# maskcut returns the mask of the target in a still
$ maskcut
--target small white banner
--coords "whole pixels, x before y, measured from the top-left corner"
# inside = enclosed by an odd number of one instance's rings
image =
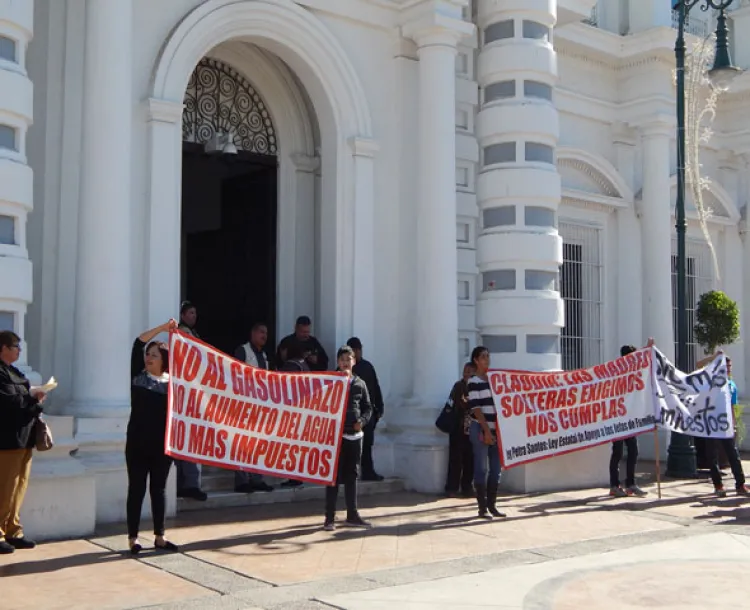
[[[725,354],[720,354],[707,366],[688,374],[680,371],[655,347],[652,362],[655,416],[658,425],[671,431],[698,437],[713,438],[734,438],[734,418]]]

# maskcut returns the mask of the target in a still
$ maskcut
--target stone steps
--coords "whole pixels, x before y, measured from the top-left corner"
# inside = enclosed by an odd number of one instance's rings
[[[183,512],[222,508],[320,500],[322,504],[326,487],[307,483],[297,488],[285,488],[277,487],[282,480],[267,478],[267,482],[276,488],[271,492],[255,492],[248,494],[234,492],[233,480],[233,471],[221,471],[222,474],[205,472],[203,480],[203,488],[209,496],[205,502],[182,498],[177,498],[177,512]],[[404,481],[393,478],[379,482],[359,481],[359,496],[400,492],[404,490]]]

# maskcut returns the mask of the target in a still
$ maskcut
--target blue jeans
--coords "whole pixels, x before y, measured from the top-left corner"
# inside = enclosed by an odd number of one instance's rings
[[[470,427],[470,438],[473,450],[474,468],[474,483],[480,485],[486,485],[497,484],[500,479],[500,460],[497,443],[496,442],[491,445],[486,445],[480,437],[482,428],[478,422],[472,421]]]

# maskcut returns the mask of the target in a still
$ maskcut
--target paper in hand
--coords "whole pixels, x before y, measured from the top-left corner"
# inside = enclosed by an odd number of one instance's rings
[[[40,391],[46,394],[57,388],[57,384],[58,385],[53,375],[47,382],[47,383],[41,386],[32,386],[31,389],[32,392],[36,391]]]

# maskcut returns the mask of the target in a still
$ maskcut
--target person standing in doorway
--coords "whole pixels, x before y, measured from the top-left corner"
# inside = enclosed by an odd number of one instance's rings
[[[193,499],[199,501],[206,501],[207,495],[201,488],[201,464],[179,460],[175,460],[177,471],[177,497]],[[196,330],[197,316],[197,309],[193,303],[189,301],[185,301],[181,304],[180,311],[180,321],[178,326],[178,330],[195,338],[201,339]]]
[[[348,346],[343,346],[338,350],[337,357],[338,370],[348,376],[350,385],[336,479],[333,485],[326,487],[324,530],[329,531],[335,530],[335,516],[339,485],[344,484],[347,513],[346,524],[353,527],[368,528],[372,525],[360,516],[357,506],[357,479],[362,453],[363,431],[372,415],[372,409],[366,383],[353,372],[355,360],[354,351]]]
[[[470,437],[473,449],[474,467],[474,484],[477,500],[479,517],[487,519],[507,516],[496,508],[496,503],[500,477],[500,459],[497,441],[497,415],[487,375],[490,364],[489,350],[482,346],[476,346],[472,352],[471,361],[475,368],[474,375],[468,380],[468,406],[472,421],[470,425]]]
[[[375,471],[372,450],[374,444],[375,432],[378,421],[384,416],[384,403],[381,390],[376,372],[372,363],[363,358],[363,348],[361,340],[357,337],[351,337],[346,343],[354,351],[356,362],[353,368],[354,374],[364,381],[367,387],[373,410],[372,416],[364,429],[362,461],[362,481],[381,481],[385,478]]]
[[[30,477],[33,448],[35,444],[34,426],[43,409],[42,405],[46,397],[44,392],[32,389],[24,374],[13,365],[19,359],[21,351],[21,338],[12,331],[4,330],[0,332],[0,554],[9,554],[18,549],[33,549],[37,544],[25,536],[20,520],[20,512]]]
[[[179,330],[196,338],[201,339],[195,328],[197,321],[197,309],[193,303],[189,301],[183,301],[180,308],[180,321],[178,327]]]
[[[324,371],[328,370],[329,362],[328,356],[320,343],[311,333],[312,320],[307,316],[299,316],[296,321],[294,333],[283,338],[278,347],[277,352],[277,361],[279,368],[283,365],[289,357],[288,353],[288,348],[291,342],[296,341],[301,344],[304,353],[306,354],[305,359],[311,371]]]
[[[473,470],[473,452],[470,435],[471,418],[469,413],[468,394],[468,381],[475,373],[475,367],[471,362],[467,362],[464,366],[462,378],[454,384],[449,399],[452,403],[457,421],[455,428],[449,434],[449,460],[445,488],[446,497],[457,497],[460,488],[462,497],[472,497],[475,492],[472,488]]]
[[[267,342],[268,334],[267,326],[263,323],[256,323],[252,327],[249,341],[235,349],[234,358],[253,367],[271,370],[270,360],[264,349]],[[257,491],[270,492],[274,489],[265,482],[260,474],[241,471],[235,471],[235,491],[241,493],[251,493]]]
[[[612,450],[609,468],[610,476],[610,489],[609,496],[614,497],[622,497],[633,496],[644,497],[648,494],[635,483],[635,473],[638,456],[638,443],[636,435],[623,439],[616,440],[612,444]],[[627,453],[625,490],[621,487],[619,477],[619,466],[622,459],[624,447],[627,447]],[[637,351],[637,348],[631,345],[623,345],[620,350],[621,358]],[[653,339],[649,339],[646,347],[653,347]]]
[[[711,465],[710,472],[716,495],[721,498],[726,497],[727,493],[723,485],[721,471],[719,465],[719,449],[723,447],[735,481],[735,490],[738,495],[746,496],[750,495],[750,490],[745,483],[745,477],[734,436],[733,438],[707,439],[707,447]],[[732,367],[730,358],[726,356],[727,379],[731,394],[731,401],[732,409],[737,404],[738,394],[737,386],[732,379]]]

